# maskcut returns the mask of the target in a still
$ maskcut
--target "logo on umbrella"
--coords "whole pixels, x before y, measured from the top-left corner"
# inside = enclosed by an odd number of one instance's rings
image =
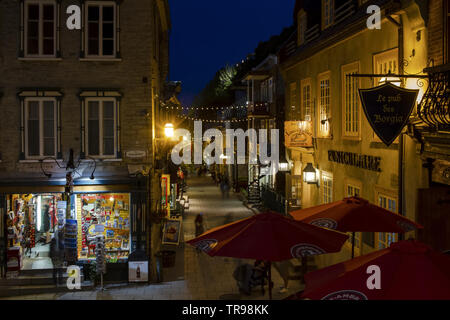
[[[416,230],[416,227],[412,224],[408,222],[404,221],[398,221],[397,223],[399,227],[403,229],[406,233],[407,232]]]
[[[195,244],[195,247],[207,253],[216,247],[218,243],[218,241],[214,239],[204,239],[206,240],[199,241],[199,242]]]
[[[317,246],[312,244],[297,244],[291,248],[291,254],[293,258],[298,258],[305,257],[313,255],[318,255],[327,253],[324,250]]]
[[[328,295],[322,298],[321,300],[355,300],[353,301],[362,300],[368,300],[367,296],[360,292],[352,290],[344,290],[336,292],[335,292]]]
[[[322,218],[314,220],[310,224],[312,225],[325,228],[332,229],[334,230],[337,229],[338,224],[335,220],[328,218]]]

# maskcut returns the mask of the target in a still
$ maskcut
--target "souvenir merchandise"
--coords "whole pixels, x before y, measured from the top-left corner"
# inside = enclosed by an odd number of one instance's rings
[[[102,236],[104,240],[103,245],[104,246],[105,260],[108,263],[127,262],[130,248],[128,244],[130,239],[129,216],[130,216],[129,209],[130,198],[129,194],[86,194],[77,196],[80,207],[77,211],[77,218],[81,226],[82,233],[78,235],[78,256],[79,260],[90,262],[97,260],[96,246],[97,236]]]

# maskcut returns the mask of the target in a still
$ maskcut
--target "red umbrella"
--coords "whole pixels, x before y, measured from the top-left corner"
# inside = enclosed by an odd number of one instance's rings
[[[306,287],[301,295],[302,299],[324,300],[450,300],[450,257],[434,250],[428,246],[414,240],[409,240],[392,244],[389,248],[366,255],[316,271],[308,273],[305,277]],[[379,289],[372,286],[377,282],[372,278],[376,273],[375,268],[379,268]]]
[[[218,256],[274,262],[315,255],[336,252],[340,251],[348,236],[344,234],[310,225],[288,218],[276,213],[269,212],[260,214],[223,226],[213,229],[190,241],[188,243],[212,256]],[[270,285],[270,270],[269,273],[269,293],[271,296]]]
[[[335,202],[296,211],[289,213],[297,220],[314,225],[344,232],[380,232],[403,233],[422,228],[422,226],[400,215],[373,204],[366,200],[358,197],[351,197]],[[353,256],[353,248],[352,250],[352,258]]]

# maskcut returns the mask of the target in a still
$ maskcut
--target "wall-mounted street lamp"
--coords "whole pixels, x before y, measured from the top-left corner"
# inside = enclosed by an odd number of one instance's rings
[[[312,163],[308,163],[306,167],[304,168],[303,173],[303,179],[305,183],[310,184],[314,184],[318,186],[318,181],[316,169],[313,167]]]
[[[402,83],[402,80],[398,77],[390,72],[385,76],[379,79],[379,85],[382,85],[387,83],[391,83],[396,86],[400,87]]]
[[[174,125],[171,123],[167,123],[166,125],[165,123],[164,131],[166,138],[173,138],[175,133],[174,132]]]

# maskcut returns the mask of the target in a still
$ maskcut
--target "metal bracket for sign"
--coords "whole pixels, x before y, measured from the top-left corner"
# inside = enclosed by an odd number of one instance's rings
[[[367,78],[372,78],[370,79],[377,78],[384,78],[389,79],[387,78],[412,79],[418,79],[417,82],[418,87],[423,87],[425,83],[423,81],[424,79],[428,80],[430,76],[426,75],[414,75],[406,74],[400,75],[398,74],[388,73],[386,74],[347,74],[346,77]],[[396,81],[392,81],[386,80],[386,82],[394,82]]]
[[[389,73],[387,74],[348,74],[345,76],[350,77],[357,77],[376,78],[386,78],[390,77],[405,78],[410,78],[425,79],[429,77],[430,76],[424,75],[401,75]]]

